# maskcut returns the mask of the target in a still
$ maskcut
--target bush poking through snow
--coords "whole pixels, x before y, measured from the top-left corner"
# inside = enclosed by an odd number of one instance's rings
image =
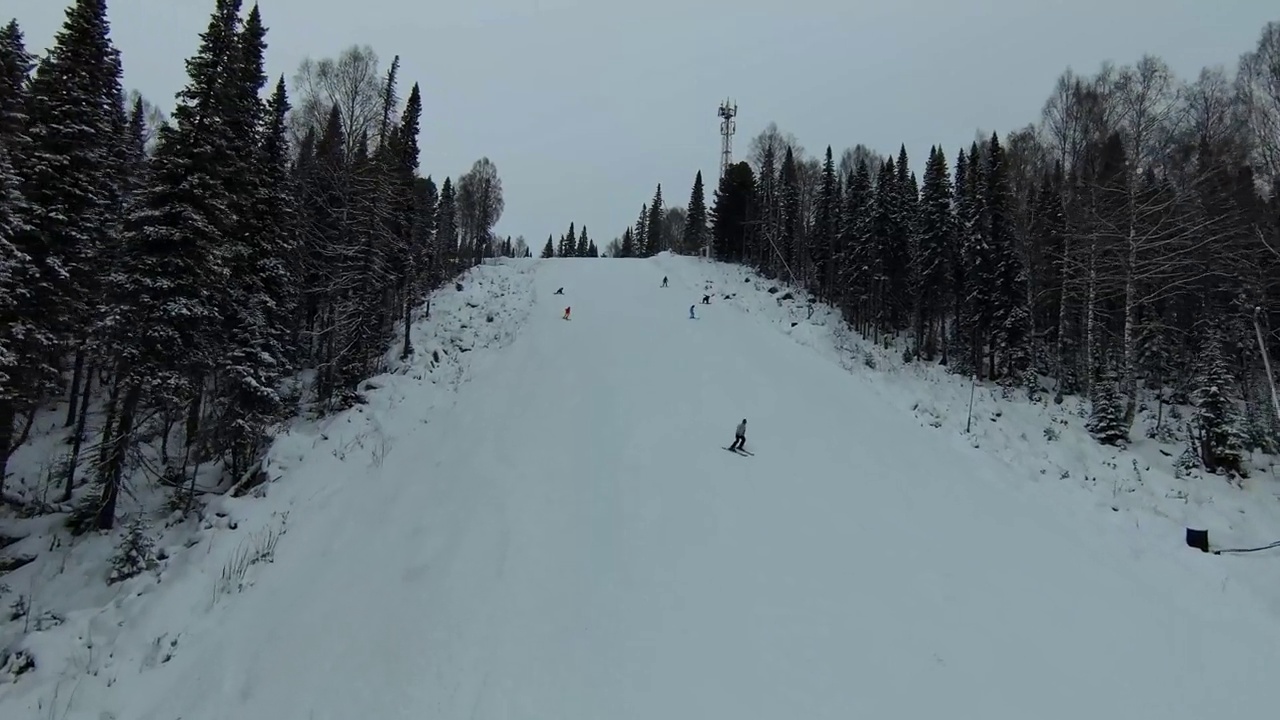
[[[141,515],[137,515],[129,523],[118,547],[110,562],[112,567],[108,580],[108,585],[123,581],[141,574],[155,567],[156,563],[154,541],[148,533],[145,521]]]
[[[81,496],[79,501],[65,519],[64,524],[73,537],[77,537],[97,527],[97,518],[99,509],[101,505],[101,498],[96,490],[92,490]]]
[[[13,682],[21,675],[35,669],[36,665],[34,657],[27,650],[18,650],[0,657],[0,682]]]
[[[261,533],[250,536],[237,549],[223,569],[215,589],[214,600],[219,595],[242,591],[247,585],[245,578],[250,567],[261,562],[274,562],[274,552],[280,538],[286,531],[287,513],[283,513],[280,527],[268,528]]]

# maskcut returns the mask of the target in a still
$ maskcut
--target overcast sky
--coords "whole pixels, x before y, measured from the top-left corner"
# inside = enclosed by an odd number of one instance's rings
[[[1035,121],[1056,77],[1067,67],[1090,74],[1106,59],[1126,65],[1147,51],[1163,57],[1181,77],[1194,77],[1204,65],[1222,64],[1232,71],[1240,53],[1253,48],[1264,22],[1280,19],[1280,6],[1273,0],[653,0],[638,2],[595,0],[259,0],[268,32],[268,73],[290,77],[303,57],[332,57],[351,44],[371,44],[386,64],[399,53],[403,94],[414,80],[423,89],[422,173],[456,177],[483,155],[494,161],[504,182],[506,209],[496,231],[527,237],[536,250],[550,232],[559,235],[573,220],[603,245],[633,221],[659,181],[670,203],[685,205],[696,170],[713,186],[719,171],[719,101],[731,96],[740,106],[734,156],[742,159],[750,139],[773,120],[812,153],[862,143],[888,154],[904,142],[917,167],[933,143],[943,143],[950,158],[980,130],[1005,132]],[[195,50],[214,0],[109,0],[114,40],[124,55],[125,83],[168,111],[185,79],[183,60]],[[49,47],[69,0],[4,0],[0,20],[16,14],[33,52]]]

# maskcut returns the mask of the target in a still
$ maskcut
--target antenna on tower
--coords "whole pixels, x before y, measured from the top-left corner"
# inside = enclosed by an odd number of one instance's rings
[[[736,128],[735,118],[737,114],[737,108],[736,104],[727,99],[719,106],[718,115],[721,119],[720,131],[722,138],[720,177],[723,178],[732,160],[732,138]]]

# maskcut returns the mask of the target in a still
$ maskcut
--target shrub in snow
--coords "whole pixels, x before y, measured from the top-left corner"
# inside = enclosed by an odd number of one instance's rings
[[[139,515],[131,520],[110,562],[112,569],[108,579],[108,584],[113,584],[136,576],[154,567],[156,563],[154,540],[149,536],[144,519]]]
[[[4,678],[11,682],[23,674],[35,669],[36,665],[34,657],[27,650],[17,650],[16,652],[6,653],[0,659],[0,678]]]
[[[1175,477],[1179,479],[1184,479],[1193,475],[1200,469],[1200,461],[1197,449],[1194,443],[1189,441],[1182,452],[1174,463]]]
[[[96,527],[98,511],[101,505],[101,499],[98,491],[94,489],[83,495],[64,521],[64,525],[70,532],[72,536],[79,536]]]
[[[1102,444],[1118,446],[1128,441],[1128,431],[1124,419],[1124,402],[1117,390],[1114,378],[1109,372],[1095,384],[1091,410],[1086,425],[1088,432]]]
[[[1044,428],[1044,436],[1047,441],[1055,441],[1060,438],[1060,434],[1058,430],[1051,425]]]
[[[15,621],[26,617],[29,612],[29,602],[26,596],[20,594],[9,606],[10,611],[9,616],[9,621]]]

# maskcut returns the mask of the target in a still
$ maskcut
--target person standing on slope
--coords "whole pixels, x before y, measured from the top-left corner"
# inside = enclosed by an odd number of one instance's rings
[[[661,287],[668,287],[668,277],[664,276]]]
[[[695,305],[691,305],[690,307],[689,314],[689,319],[696,319],[695,312]]]
[[[570,307],[566,307],[564,311],[564,313],[562,319],[567,320],[571,319],[570,318]]]
[[[744,450],[745,441],[746,419],[744,418],[737,426],[735,432],[735,439],[729,449],[735,451],[740,450]]]

